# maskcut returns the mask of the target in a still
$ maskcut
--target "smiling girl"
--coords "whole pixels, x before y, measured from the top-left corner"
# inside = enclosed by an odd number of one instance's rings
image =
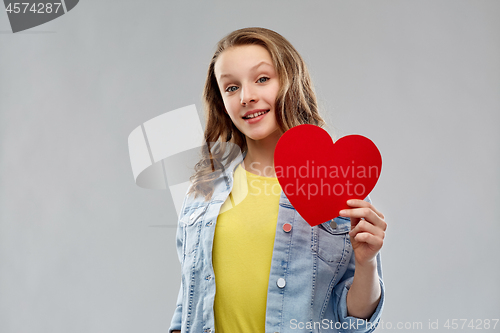
[[[326,124],[318,113],[316,98],[305,63],[293,46],[278,33],[264,28],[246,28],[232,32],[221,40],[209,66],[204,92],[206,117],[205,146],[181,210],[177,232],[177,248],[182,271],[181,286],[169,332],[287,332],[291,331],[324,332],[372,332],[380,319],[384,298],[380,253],[387,226],[383,215],[367,200],[348,200],[349,209],[342,211],[339,217],[312,227],[298,214],[282,191],[264,191],[267,185],[280,189],[275,173],[273,157],[276,145],[282,133],[295,126],[308,123],[322,127]]]

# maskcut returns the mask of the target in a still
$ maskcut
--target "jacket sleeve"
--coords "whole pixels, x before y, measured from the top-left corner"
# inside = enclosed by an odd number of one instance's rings
[[[181,265],[181,271],[184,259],[184,252],[183,248],[184,244],[184,226],[182,222],[181,222],[186,203],[188,200],[188,196],[186,195],[180,211],[177,228],[176,235],[176,246],[178,258]],[[181,277],[181,282],[176,303],[176,308],[173,315],[169,329],[169,333],[170,333],[174,330],[181,330],[182,324],[182,312],[183,290],[183,283]]]
[[[378,305],[371,317],[367,320],[347,315],[347,294],[352,284],[355,270],[355,257],[353,252],[352,254],[345,273],[342,278],[333,290],[334,304],[334,314],[341,327],[340,332],[364,333],[373,332],[379,324],[380,319],[385,300],[385,287],[383,282],[381,258],[380,251],[376,256],[378,277],[381,289],[381,296]],[[368,196],[365,201],[372,202]]]
[[[170,324],[169,333],[170,333],[175,330],[181,330],[182,322],[182,286],[181,284],[179,291],[176,308]]]
[[[173,315],[169,329],[169,333],[170,333],[174,330],[181,330],[182,322],[182,305],[183,293],[182,278],[180,286],[176,303],[176,308]],[[178,227],[177,225],[176,241],[177,253],[182,267],[183,255],[183,227],[179,221]]]

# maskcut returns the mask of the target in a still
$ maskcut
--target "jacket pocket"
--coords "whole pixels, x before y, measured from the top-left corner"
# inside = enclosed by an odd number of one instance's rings
[[[191,255],[195,253],[199,245],[201,228],[203,218],[208,205],[202,205],[204,206],[188,207],[184,213],[184,215],[180,221],[183,225],[184,238],[183,251],[184,257]]]
[[[317,230],[318,234],[318,248],[317,253],[319,258],[329,264],[334,265],[341,263],[345,256],[346,245],[348,241],[350,228],[350,220],[346,218],[339,217],[319,225]]]

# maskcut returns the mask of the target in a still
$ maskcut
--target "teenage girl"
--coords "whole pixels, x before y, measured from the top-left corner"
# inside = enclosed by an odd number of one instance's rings
[[[210,64],[203,94],[206,114],[205,146],[181,210],[176,238],[182,276],[177,304],[169,332],[210,332],[225,333],[252,332],[372,332],[379,321],[384,301],[384,289],[379,252],[383,244],[386,228],[383,214],[372,205],[369,199],[346,201],[351,208],[341,211],[339,217],[311,228],[297,213],[279,186],[275,173],[273,159],[275,147],[281,135],[290,128],[302,124],[313,124],[324,128],[325,123],[318,112],[317,101],[306,65],[294,47],[278,33],[264,28],[246,28],[232,32],[220,41]]]

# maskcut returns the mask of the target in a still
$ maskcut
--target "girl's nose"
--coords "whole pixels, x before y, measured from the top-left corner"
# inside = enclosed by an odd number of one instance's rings
[[[240,91],[241,91],[241,103],[242,105],[246,105],[251,102],[255,102],[257,101],[257,97],[254,89],[251,89],[251,88],[247,86],[248,87],[242,87]]]

